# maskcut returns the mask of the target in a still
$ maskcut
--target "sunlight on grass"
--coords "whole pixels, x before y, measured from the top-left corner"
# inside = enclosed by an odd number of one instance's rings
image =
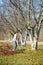
[[[29,43],[29,41],[26,46],[26,47],[23,46],[17,47],[17,50],[23,51],[22,52],[12,55],[8,55],[10,56],[6,55],[5,57],[5,55],[1,56],[3,55],[0,55],[0,65],[43,65],[43,44],[39,44],[39,46],[37,47],[39,47],[37,51],[33,51],[32,52],[31,47]]]

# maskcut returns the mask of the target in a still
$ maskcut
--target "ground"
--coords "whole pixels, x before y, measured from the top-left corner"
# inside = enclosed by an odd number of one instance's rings
[[[41,42],[38,44],[38,50],[35,50],[35,51],[34,50],[31,50],[31,46],[29,42],[27,42],[26,47],[22,46],[17,47],[16,52],[14,52],[12,51],[12,44],[7,43],[5,44],[4,42],[3,44],[2,43],[0,43],[0,51],[2,51],[0,52],[0,65],[43,65],[43,42],[42,43]],[[3,45],[1,46],[1,44]],[[1,52],[3,53],[1,54]],[[1,49],[3,49],[1,50]],[[4,46],[4,47],[3,47]],[[1,47],[2,47],[2,48]],[[6,47],[7,47],[7,48]],[[3,50],[4,49],[4,50]]]

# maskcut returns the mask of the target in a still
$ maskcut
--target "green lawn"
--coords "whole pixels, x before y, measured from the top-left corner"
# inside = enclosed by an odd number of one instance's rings
[[[18,51],[18,49],[22,51],[22,52],[14,54],[15,55],[11,55],[7,56],[6,54],[6,56],[2,55],[4,56],[0,55],[0,65],[43,65],[43,44],[40,43],[38,46],[38,50],[36,51],[31,50],[31,47],[29,43],[26,45],[26,47],[21,46],[17,48]]]

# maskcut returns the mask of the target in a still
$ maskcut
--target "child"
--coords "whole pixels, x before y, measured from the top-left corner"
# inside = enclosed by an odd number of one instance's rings
[[[13,51],[17,50],[16,49],[18,44],[18,30],[14,35],[13,42],[14,45],[13,48],[14,46]]]

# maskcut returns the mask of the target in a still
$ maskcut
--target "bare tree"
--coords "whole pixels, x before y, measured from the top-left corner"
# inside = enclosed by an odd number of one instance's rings
[[[40,31],[43,18],[42,13],[43,15],[42,11],[43,13],[43,1],[41,0],[9,0],[5,1],[7,0],[3,0],[4,4],[2,6],[1,4],[1,9],[0,10],[2,11],[0,11],[2,15],[2,19],[7,21],[4,22],[8,23],[8,26],[10,30],[11,35],[14,35],[14,32],[17,30],[19,30],[21,34],[22,39],[24,39],[26,41],[27,32],[25,31],[29,30],[29,35],[31,43],[32,49],[37,49],[38,48],[37,45],[38,47],[38,42]],[[6,3],[6,4],[5,5],[5,3]],[[41,3],[41,4],[40,5],[40,3]],[[1,10],[2,9],[4,10]]]
[[[39,33],[40,33],[41,25],[42,24],[42,21],[41,18],[43,19],[41,16],[42,12],[41,10],[42,10],[42,5],[40,5],[40,1],[37,0],[37,1],[34,0],[31,0],[29,1],[29,0],[26,1],[26,0],[25,0],[25,2],[28,2],[28,5],[29,7],[27,7],[27,11],[26,11],[26,14],[28,14],[29,13],[29,16],[27,15],[28,17],[25,17],[25,15],[24,15],[23,11],[24,12],[23,6],[25,6],[23,5],[24,1],[23,1],[22,5],[20,4],[20,0],[17,1],[17,0],[15,1],[15,0],[10,0],[10,1],[16,8],[19,9],[19,11],[22,17],[22,19],[19,19],[22,20],[23,19],[22,23],[24,23],[24,29],[23,29],[23,27],[22,27],[23,30],[26,28],[27,29],[29,30],[30,41],[31,41],[32,49],[37,49],[38,39],[39,38]],[[35,4],[38,5],[35,7]],[[37,8],[37,6],[39,7],[39,9]],[[37,1],[39,2],[37,3]],[[19,24],[20,24],[20,21]],[[38,10],[40,10],[38,11]],[[29,12],[27,13],[27,12]],[[29,18],[27,19],[27,18]],[[24,22],[24,21],[26,21]],[[27,22],[27,21],[29,21]],[[28,8],[29,8],[29,9]],[[37,10],[38,9],[38,10]],[[22,32],[23,32],[23,31]]]
[[[30,26],[29,29],[30,31],[29,32],[30,33],[29,36],[30,36],[30,41],[31,41],[32,49],[37,49],[38,47],[37,47],[38,46],[38,39],[39,39],[40,29],[41,29],[41,24],[42,24],[43,17],[42,17],[42,6],[41,6],[42,4],[40,6],[40,3],[36,6],[36,8],[35,8],[35,6],[34,6],[34,1],[35,1],[35,4],[37,1],[34,0],[30,0],[29,9],[31,10],[29,11],[29,21],[30,21]],[[39,9],[37,11],[36,8],[37,8],[37,6],[39,6]],[[39,11],[38,11],[39,10]]]

